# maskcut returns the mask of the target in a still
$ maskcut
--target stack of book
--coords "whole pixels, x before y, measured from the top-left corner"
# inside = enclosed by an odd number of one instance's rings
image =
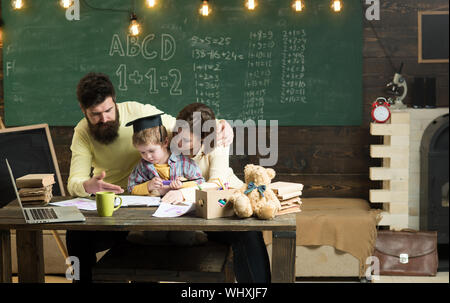
[[[281,203],[281,208],[277,214],[278,215],[282,215],[284,214],[300,212],[301,211],[300,207],[302,203],[300,197],[302,195],[303,185],[304,184],[288,182],[282,182],[281,181],[270,184],[270,188],[274,191]]]
[[[23,204],[30,205],[45,205],[49,203],[52,198],[52,194],[53,184],[55,184],[54,175],[52,174],[29,174],[16,179],[16,184],[19,189],[19,195]]]

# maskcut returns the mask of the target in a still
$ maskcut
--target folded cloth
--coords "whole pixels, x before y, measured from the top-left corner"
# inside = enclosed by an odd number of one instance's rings
[[[296,245],[304,246],[313,245],[327,245],[332,246],[339,250],[346,252],[358,259],[360,264],[360,278],[364,275],[366,268],[366,258],[372,255],[374,248],[376,239],[377,231],[376,227],[381,219],[381,210],[370,209],[368,202],[362,199],[342,198],[303,198],[302,211],[296,215],[297,226],[296,241]]]

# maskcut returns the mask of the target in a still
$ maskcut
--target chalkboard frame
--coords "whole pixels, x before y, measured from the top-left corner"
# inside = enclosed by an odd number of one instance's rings
[[[51,160],[53,167],[49,167],[48,171],[53,173],[54,172],[56,176],[56,180],[55,180],[58,185],[59,191],[63,197],[66,195],[65,192],[55,151],[48,124],[37,124],[28,126],[16,127],[0,129],[0,141],[3,135],[9,135],[17,133],[28,135],[37,131],[42,133],[45,137],[48,145],[48,149],[50,153]],[[0,153],[2,163],[0,163],[0,167],[6,167],[4,156],[2,153]],[[14,173],[15,169],[14,162],[11,162],[11,159],[9,159],[11,167]],[[0,203],[0,208],[4,206],[4,203]],[[22,177],[20,176],[14,175],[15,178]],[[12,191],[12,185],[8,182],[10,185]],[[0,152],[1,152],[1,145],[0,147]],[[8,175],[8,181],[9,179],[9,173]],[[34,173],[33,171],[29,173]]]
[[[449,11],[419,11],[418,14],[418,62],[421,63],[449,63],[449,59],[448,55],[447,58],[431,59],[423,58],[423,39],[422,35],[423,29],[423,16],[444,15],[449,15]]]

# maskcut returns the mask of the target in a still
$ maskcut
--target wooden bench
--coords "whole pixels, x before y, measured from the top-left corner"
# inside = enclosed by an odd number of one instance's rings
[[[228,245],[212,242],[208,242],[203,245],[187,247],[186,246],[162,245],[140,245],[127,242],[118,245],[110,249],[99,261],[93,269],[93,282],[157,282],[162,281],[185,282],[221,282],[234,283],[235,279],[232,267],[232,251]]]

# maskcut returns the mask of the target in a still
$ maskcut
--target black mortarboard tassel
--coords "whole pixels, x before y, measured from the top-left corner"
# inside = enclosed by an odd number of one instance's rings
[[[159,114],[158,114],[150,116],[139,118],[126,124],[127,127],[133,125],[133,129],[134,133],[136,133],[140,131],[158,126],[159,126],[160,136],[160,140],[162,143],[162,134],[161,130],[162,122],[161,115],[163,115],[163,113]]]

